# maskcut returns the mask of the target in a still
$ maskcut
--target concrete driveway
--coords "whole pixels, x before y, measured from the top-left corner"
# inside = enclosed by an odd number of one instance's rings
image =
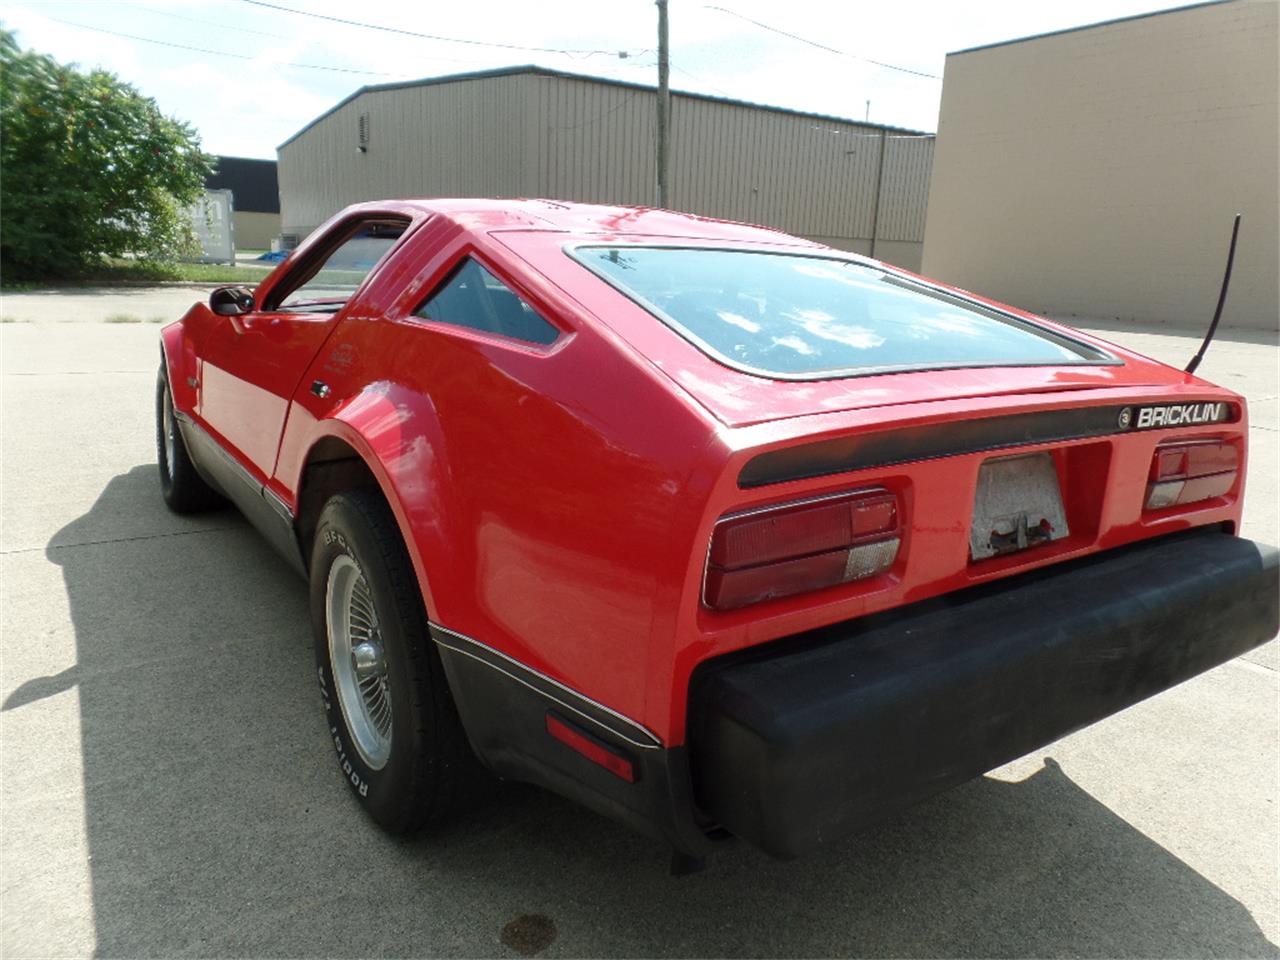
[[[450,827],[407,841],[386,838],[361,817],[326,749],[312,663],[304,586],[233,511],[187,520],[166,513],[156,486],[152,424],[158,314],[173,316],[201,291],[169,289],[106,306],[92,295],[8,294],[3,325],[3,593],[0,665],[0,954],[6,957],[61,956],[435,955],[515,956],[501,930],[522,913],[548,917],[556,930],[546,956],[1277,956],[1279,681],[1274,643],[804,861],[778,864],[741,845],[727,850],[701,874],[672,880],[664,848],[547,793],[514,785]],[[1251,397],[1254,431],[1246,535],[1277,538],[1277,350],[1273,339],[1224,334],[1201,371]],[[1185,363],[1200,335],[1119,331],[1112,336],[1160,359]],[[113,313],[131,313],[145,322],[102,322]]]

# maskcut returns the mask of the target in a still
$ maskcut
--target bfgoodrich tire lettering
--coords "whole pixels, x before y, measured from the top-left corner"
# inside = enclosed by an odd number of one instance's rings
[[[389,507],[376,492],[355,489],[335,496],[325,504],[317,525],[310,563],[311,604],[317,673],[329,738],[341,775],[370,816],[389,833],[410,832],[451,812],[478,777],[479,767],[467,743],[436,652],[428,636],[425,611],[413,568]],[[373,625],[354,636],[335,639],[333,632],[344,629],[342,616],[336,617],[333,592],[355,576],[363,582],[360,615],[346,622]],[[379,723],[389,703],[390,718],[387,738],[382,737]],[[334,655],[353,656],[353,666],[335,666]],[[366,702],[359,699],[362,690],[382,688]],[[353,670],[359,684],[352,688]]]

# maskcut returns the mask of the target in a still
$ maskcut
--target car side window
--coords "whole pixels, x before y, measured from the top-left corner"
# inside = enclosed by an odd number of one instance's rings
[[[459,326],[535,344],[550,344],[558,337],[559,331],[540,316],[504,283],[473,259],[466,257],[441,285],[415,312],[415,316],[432,321]]]
[[[396,245],[409,225],[408,221],[389,219],[375,219],[348,226],[326,252],[288,277],[273,291],[265,308],[289,312],[330,313],[338,311],[356,291],[374,268]]]

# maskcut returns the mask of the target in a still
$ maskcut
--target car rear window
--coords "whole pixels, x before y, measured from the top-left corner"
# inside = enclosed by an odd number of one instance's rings
[[[907,370],[1009,365],[1051,365],[1114,362],[1100,351],[1021,320],[871,266],[838,258],[705,248],[609,246],[577,246],[569,254],[711,356],[745,372],[783,379],[815,379]]]

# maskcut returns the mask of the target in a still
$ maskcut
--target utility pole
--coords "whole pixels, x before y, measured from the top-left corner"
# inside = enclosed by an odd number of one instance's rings
[[[656,164],[657,182],[657,207],[665,209],[669,205],[668,177],[669,135],[669,54],[668,23],[668,0],[655,0],[658,11],[658,81],[656,110],[657,130]]]
[[[878,234],[879,218],[885,159],[885,151],[887,139],[887,131],[882,127],[880,134],[879,153],[872,218],[870,257],[875,259]]]

